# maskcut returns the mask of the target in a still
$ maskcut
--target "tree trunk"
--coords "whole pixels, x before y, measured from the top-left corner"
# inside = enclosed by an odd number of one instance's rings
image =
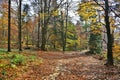
[[[8,10],[8,52],[11,52],[11,38],[10,40],[11,36],[11,10],[10,12],[11,8],[11,0],[9,0],[8,5],[9,3]]]
[[[65,32],[65,36],[64,41],[65,39],[64,44],[65,48],[64,51],[66,48],[67,37],[67,33],[68,21],[68,9],[69,5],[68,4],[68,0],[67,0],[66,5],[66,21]]]
[[[43,28],[42,26],[42,39],[41,50],[45,51],[46,50],[46,46],[45,48],[46,44],[46,32],[47,34],[46,28],[47,30],[45,23]]]
[[[47,10],[47,1],[46,0],[42,1],[44,2],[44,13],[43,11],[44,15],[44,21],[43,19],[44,23],[42,29],[41,33],[42,31],[42,39],[41,50],[45,51],[46,49],[46,41],[47,29],[47,20],[46,16]]]
[[[110,27],[109,16],[109,7],[108,0],[105,0],[105,21],[106,25],[105,25],[107,32],[107,41],[108,39],[107,48],[107,61],[106,65],[113,65],[113,54],[112,50],[113,44],[113,39]]]
[[[19,51],[23,51],[22,50],[21,37],[21,2],[23,1],[19,0],[19,4],[18,13],[18,41],[19,47]]]
[[[30,48],[28,47],[29,37],[29,31],[27,26],[26,25],[27,29],[26,27],[27,35],[26,34],[27,40],[26,45],[27,47],[25,48]],[[26,24],[27,24],[27,23],[26,22]]]
[[[38,13],[38,37],[37,46],[39,49],[40,45],[40,13]]]
[[[61,24],[62,30],[61,28],[61,33],[62,45],[62,51],[65,51],[65,47],[64,43],[65,45],[64,34],[64,23],[63,16],[63,12],[61,10]]]

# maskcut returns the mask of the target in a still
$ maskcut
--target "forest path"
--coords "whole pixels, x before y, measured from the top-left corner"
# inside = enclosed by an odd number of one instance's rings
[[[120,80],[120,69],[117,67],[111,67],[109,68],[103,65],[103,61],[101,61],[85,54],[83,53],[85,52],[65,52],[64,54],[61,52],[46,52],[38,51],[37,56],[42,58],[43,59],[43,63],[39,65],[30,65],[30,66],[27,71],[23,73],[23,75],[15,79],[16,80]]]

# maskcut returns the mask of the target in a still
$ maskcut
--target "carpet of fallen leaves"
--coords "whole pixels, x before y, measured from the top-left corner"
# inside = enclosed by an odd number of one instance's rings
[[[38,51],[38,52],[34,54],[39,57],[37,58],[42,58],[43,62],[41,64],[33,65],[32,63],[28,63],[27,66],[27,68],[24,68],[24,70],[18,72],[19,75],[17,76],[16,77],[14,80],[120,80],[120,68],[118,67],[107,67],[105,66],[103,61],[97,59],[92,56],[84,54],[85,53],[75,52],[64,52],[66,53],[59,52],[48,52]]]

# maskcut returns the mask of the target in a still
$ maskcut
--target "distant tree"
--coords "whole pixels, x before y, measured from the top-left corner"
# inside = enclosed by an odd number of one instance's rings
[[[101,33],[103,32],[100,31],[102,26],[101,27],[101,23],[98,21],[97,20],[98,18],[97,17],[96,8],[94,8],[99,6],[97,5],[93,2],[87,1],[88,2],[83,2],[79,4],[79,7],[78,12],[81,18],[81,20],[85,22],[84,26],[85,24],[84,28],[86,28],[85,32],[88,33],[89,31],[89,39],[88,43],[89,49],[91,54],[101,53],[101,44],[102,38]],[[86,25],[86,23],[88,24],[90,25]]]
[[[27,35],[27,36],[26,39],[27,37],[26,44],[28,49],[29,47],[28,48],[29,36],[29,27],[31,27],[26,24],[28,24],[29,14],[30,6],[27,4],[23,5],[24,7],[23,8],[23,12],[25,15],[24,19],[25,17],[24,21],[25,19],[25,27]]]
[[[48,42],[49,44],[48,39],[49,39],[48,36],[49,38],[48,33],[49,35],[48,29],[49,31],[48,27],[50,24],[54,25],[55,28],[56,26],[55,27],[56,21],[53,20],[56,19],[56,14],[57,12],[58,13],[58,7],[59,9],[62,4],[63,6],[63,0],[60,0],[58,4],[57,1],[58,0],[36,0],[32,2],[32,5],[35,5],[33,7],[38,9],[35,9],[36,14],[38,18],[38,25],[37,32],[38,32],[37,36],[38,34],[37,41],[38,39],[37,43],[37,47],[40,45],[41,50],[47,50]],[[57,16],[57,17],[60,15],[57,14]],[[35,6],[36,4],[37,6],[38,7]],[[54,28],[53,30],[55,30]],[[41,40],[41,44],[40,42]]]
[[[1,34],[0,32],[1,36],[0,39],[1,37],[1,41],[6,41],[7,40],[6,35],[6,34],[8,31],[7,32],[6,27],[8,27],[8,11],[7,13],[8,9],[8,4],[6,3],[2,3],[0,7],[1,7],[1,10],[0,11],[2,15],[0,18],[0,22],[1,20],[0,24],[0,28]]]

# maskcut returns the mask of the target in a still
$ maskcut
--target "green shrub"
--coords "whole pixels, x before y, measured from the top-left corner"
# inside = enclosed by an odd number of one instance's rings
[[[1,77],[0,80],[3,80]]]
[[[5,57],[1,56],[0,55],[0,59],[3,59]]]
[[[11,64],[20,65],[24,65],[26,61],[26,57],[20,54],[14,54],[13,56],[12,54],[11,60]]]
[[[8,74],[7,73],[7,71],[6,70],[2,70],[1,74],[4,75]]]
[[[9,52],[5,51],[0,51],[0,54],[7,54]]]
[[[31,56],[28,58],[32,61],[34,61],[36,58],[36,56]]]

